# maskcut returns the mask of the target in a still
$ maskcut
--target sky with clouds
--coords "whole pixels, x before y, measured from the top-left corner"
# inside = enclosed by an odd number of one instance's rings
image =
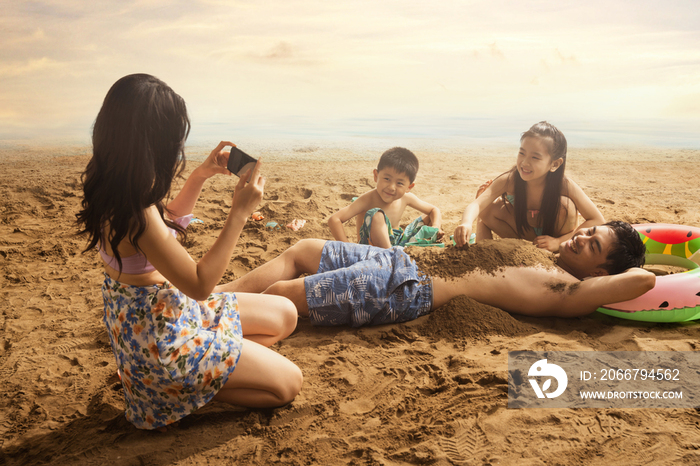
[[[632,143],[653,132],[662,143],[675,142],[700,148],[700,10],[696,0],[596,0],[522,1],[303,0],[225,1],[106,0],[0,0],[0,140],[40,139],[89,143],[90,127],[109,88],[120,76],[141,71],[160,77],[186,100],[193,124],[191,137],[197,140],[235,139],[239,134],[347,134],[350,128],[359,133],[402,132],[426,137],[446,135],[513,132],[514,139],[531,124],[544,118],[581,135],[588,131],[612,142]]]

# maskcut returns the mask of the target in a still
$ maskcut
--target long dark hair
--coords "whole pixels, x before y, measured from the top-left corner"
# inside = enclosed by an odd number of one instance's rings
[[[565,173],[567,149],[567,141],[563,134],[555,127],[545,120],[534,125],[527,131],[522,134],[520,141],[528,137],[534,137],[541,138],[547,146],[552,161],[562,158],[563,162],[556,171],[547,173],[545,182],[545,186],[539,216],[539,225],[542,229],[543,235],[555,236],[557,219],[561,206],[562,187],[566,178]],[[526,183],[521,177],[515,165],[508,173],[508,177],[514,179],[515,215],[516,229],[519,236],[524,236],[525,229],[530,229],[527,219],[527,196]],[[569,191],[567,186],[565,193]]]
[[[137,242],[146,229],[145,209],[154,204],[167,225],[184,235],[184,229],[164,217],[165,208],[163,201],[169,194],[173,179],[181,174],[185,167],[184,143],[191,127],[184,100],[162,81],[148,74],[133,74],[119,79],[108,92],[94,124],[92,140],[93,154],[82,176],[83,190],[82,209],[76,216],[80,235],[87,234],[89,243],[83,253],[95,248],[99,242],[108,242],[121,270],[122,261],[117,248],[125,237],[142,254]],[[104,237],[107,224],[110,232],[109,237]]]

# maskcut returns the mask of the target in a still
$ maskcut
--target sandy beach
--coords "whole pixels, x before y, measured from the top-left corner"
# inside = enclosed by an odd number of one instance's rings
[[[102,316],[102,267],[96,253],[80,254],[86,243],[75,235],[74,221],[81,197],[80,175],[89,158],[89,149],[1,149],[0,163],[0,465],[227,465],[236,464],[351,465],[466,464],[577,465],[700,464],[700,412],[696,409],[507,409],[507,352],[519,350],[632,351],[700,351],[700,321],[680,324],[639,323],[597,313],[577,319],[521,317],[459,297],[426,317],[404,324],[367,328],[317,328],[300,318],[296,331],[273,348],[297,364],[304,373],[303,390],[291,405],[273,410],[245,410],[214,402],[186,418],[166,433],[136,430],[125,418],[123,394]],[[262,154],[267,185],[260,210],[266,219],[247,223],[224,281],[230,281],[275,257],[302,238],[331,238],[325,219],[356,196],[374,187],[372,173],[377,158],[347,150],[302,147],[271,155]],[[700,150],[650,149],[582,149],[570,147],[566,174],[578,183],[608,219],[700,226],[698,168]],[[442,209],[445,232],[451,234],[480,183],[512,167],[517,148],[482,148],[474,146],[447,152],[415,151],[421,164],[413,193]],[[208,181],[193,214],[203,222],[190,225],[186,248],[196,260],[214,243],[229,210],[235,178],[219,176]],[[308,220],[299,232],[284,228],[294,218]],[[417,213],[407,209],[403,220],[407,224]],[[280,230],[265,227],[269,221],[278,222]],[[187,173],[199,164],[191,160]]]

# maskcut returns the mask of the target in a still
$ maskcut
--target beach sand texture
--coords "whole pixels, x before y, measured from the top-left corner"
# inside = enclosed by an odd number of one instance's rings
[[[104,465],[359,464],[458,464],[579,465],[700,464],[700,411],[687,409],[507,409],[507,352],[517,350],[553,350],[700,351],[698,323],[654,324],[622,320],[596,313],[582,318],[526,318],[460,297],[428,316],[406,324],[361,329],[312,327],[302,318],[294,334],[273,347],[303,369],[304,389],[291,405],[273,410],[245,410],[214,402],[182,420],[178,426],[164,433],[137,430],[125,420],[123,395],[102,317],[102,269],[96,253],[80,254],[86,241],[75,237],[74,217],[80,205],[80,175],[89,157],[89,147],[63,156],[58,151],[7,149],[0,153],[0,398],[0,464]],[[331,238],[325,222],[328,216],[371,187],[374,162],[352,153],[310,149],[265,159],[266,191],[260,210],[266,218],[260,222],[248,221],[224,281],[229,281],[275,257],[303,237]],[[700,151],[653,149],[572,149],[566,170],[600,208],[607,219],[700,226],[698,167]],[[445,231],[451,234],[479,185],[512,166],[516,148],[501,150],[507,157],[483,156],[494,149],[466,148],[453,154],[417,152],[421,166],[413,193],[442,208]],[[190,225],[187,249],[196,260],[210,247],[226,219],[236,178],[216,177],[207,183],[194,213],[203,223]],[[296,233],[283,227],[295,218],[308,220]],[[279,231],[265,228],[268,220],[281,224]],[[415,211],[405,212],[405,223],[417,216]]]

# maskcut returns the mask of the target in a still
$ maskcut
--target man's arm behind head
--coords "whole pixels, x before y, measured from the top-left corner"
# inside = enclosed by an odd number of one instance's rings
[[[537,316],[575,317],[591,313],[603,305],[633,299],[652,289],[655,283],[655,275],[640,268],[632,268],[620,274],[595,277],[580,281],[560,269],[539,267],[511,267],[502,272],[498,272],[494,275],[480,274],[472,282],[467,295],[480,302],[491,305],[512,313]]]
[[[590,313],[607,304],[631,300],[637,298],[655,287],[656,277],[653,273],[640,268],[630,268],[622,273],[586,279],[569,295],[565,297],[562,303],[562,312],[568,316],[583,315]],[[563,315],[558,312],[555,311],[555,315]]]

